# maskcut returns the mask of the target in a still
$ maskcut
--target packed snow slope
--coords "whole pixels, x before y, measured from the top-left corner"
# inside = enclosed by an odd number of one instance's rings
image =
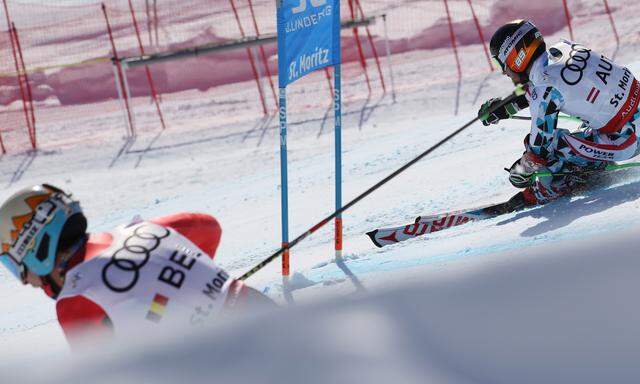
[[[349,298],[230,320],[213,329],[161,338],[138,336],[132,340],[147,340],[132,346],[108,346],[70,362],[66,355],[41,359],[37,353],[29,360],[40,362],[28,381],[36,383],[223,383],[400,383],[495,384],[582,383],[636,383],[640,373],[640,332],[637,325],[640,320],[640,310],[633,299],[640,286],[637,275],[640,265],[637,250],[640,245],[640,231],[636,228],[613,235],[600,235],[583,242],[552,243],[486,256],[470,270],[451,268],[444,272],[423,269],[401,287],[382,289],[363,298]],[[5,362],[7,382],[24,382],[25,372]]]
[[[598,179],[595,187],[552,204],[436,233],[431,236],[378,250],[363,233],[378,227],[408,223],[416,216],[504,201],[514,193],[502,169],[520,156],[528,122],[508,121],[489,127],[476,124],[346,213],[344,262],[334,263],[331,226],[327,226],[292,250],[292,281],[284,288],[277,261],[246,281],[281,303],[297,303],[299,308],[237,321],[194,335],[152,342],[89,357],[73,367],[87,366],[86,370],[65,371],[58,359],[39,376],[33,369],[34,348],[46,355],[36,361],[47,361],[53,355],[70,358],[55,316],[53,302],[37,291],[24,287],[0,269],[0,340],[5,368],[0,375],[45,381],[87,382],[92,370],[106,378],[171,382],[208,369],[209,377],[194,376],[192,381],[283,382],[359,381],[363,377],[375,382],[506,382],[602,382],[604,377],[620,383],[637,376],[637,359],[636,260],[640,173],[630,170]],[[164,130],[146,130],[135,139],[126,140],[112,127],[122,125],[121,112],[104,112],[98,104],[92,114],[54,124],[42,134],[43,149],[35,153],[8,154],[0,158],[0,201],[22,186],[46,181],[72,191],[83,204],[93,232],[110,229],[138,214],[148,218],[184,210],[211,213],[222,223],[223,237],[215,260],[237,277],[274,252],[280,241],[279,139],[276,120],[256,118],[242,107],[254,98],[251,84],[224,85],[233,102],[195,98],[188,102],[166,98],[163,103],[168,122],[179,117],[184,124]],[[345,80],[344,151],[344,201],[348,201],[475,116],[478,106],[487,98],[508,95],[512,88],[509,80],[478,65],[484,58],[480,44],[461,49],[464,79],[458,83],[449,48],[393,55],[397,97],[375,93],[368,98],[362,76]],[[296,83],[290,89],[289,165],[291,237],[296,236],[333,211],[333,131],[326,88],[318,90],[319,80]],[[638,28],[633,15],[640,15],[640,3],[618,1],[613,8],[619,31],[626,31],[619,49],[612,40],[606,15],[582,7],[577,39],[613,57],[640,75]],[[74,132],[78,141],[57,145],[59,132]],[[564,28],[547,40],[568,36]],[[155,119],[150,106],[141,118]],[[358,66],[345,67],[345,73],[358,73]]]

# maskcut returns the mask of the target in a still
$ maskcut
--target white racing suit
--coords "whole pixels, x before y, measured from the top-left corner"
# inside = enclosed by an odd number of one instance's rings
[[[576,43],[564,40],[549,48],[533,65],[530,72],[526,96],[529,103],[532,120],[531,131],[525,142],[527,160],[535,162],[542,170],[546,169],[555,173],[579,168],[597,168],[608,162],[626,160],[635,156],[640,148],[635,128],[640,122],[638,107],[640,99],[640,85],[629,70],[616,64],[604,56]],[[570,192],[574,186],[574,178],[563,176],[537,178],[525,191],[525,198],[529,204],[543,204]],[[557,128],[559,112],[581,119],[583,123],[579,132],[571,133],[567,130]]]

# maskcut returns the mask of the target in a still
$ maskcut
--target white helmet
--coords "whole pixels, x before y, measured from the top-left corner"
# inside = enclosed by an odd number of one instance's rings
[[[77,201],[73,200],[70,195],[59,189],[47,184],[43,184],[22,189],[10,197],[0,208],[0,242],[1,248],[0,261],[15,277],[24,282],[27,270],[39,276],[47,276],[53,271],[59,246],[71,239],[64,239],[63,229],[73,216],[76,228],[73,235],[77,237],[77,231],[86,231],[86,220]]]

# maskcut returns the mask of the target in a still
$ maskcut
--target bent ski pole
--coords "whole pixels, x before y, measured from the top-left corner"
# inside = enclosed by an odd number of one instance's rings
[[[559,115],[558,118],[564,120],[568,120],[578,122],[583,122],[579,118],[567,115]],[[528,116],[519,116],[515,115],[510,117],[510,119],[521,120],[528,120],[528,121],[532,120],[532,117]]]
[[[599,172],[606,171],[611,171],[629,168],[636,167],[640,167],[640,162],[629,162],[631,163],[617,164],[607,164],[604,169],[594,169],[582,171],[574,172],[562,172],[556,173],[548,172],[537,172],[531,175],[534,180],[542,177],[557,176],[581,175]]]
[[[266,266],[282,254],[286,249],[290,249],[307,237],[312,234],[332,220],[339,214],[344,212],[373,192],[434,151],[445,143],[459,134],[481,118],[476,117],[471,120],[407,163],[359,195],[342,207],[334,212],[286,245],[279,249],[270,256],[242,275],[238,280],[245,280]],[[488,115],[506,104],[512,102],[515,98],[524,94],[524,89],[522,85],[518,85],[513,92],[493,108],[488,111]]]

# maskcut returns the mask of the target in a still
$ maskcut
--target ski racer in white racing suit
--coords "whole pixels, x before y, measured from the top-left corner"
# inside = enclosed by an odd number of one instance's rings
[[[73,349],[81,344],[87,331],[125,340],[131,330],[147,329],[158,335],[181,328],[202,326],[234,312],[244,309],[274,307],[275,303],[258,291],[233,278],[213,260],[223,231],[215,217],[202,213],[182,212],[146,220],[136,218],[107,232],[87,233],[87,222],[79,203],[68,193],[48,183],[22,188],[0,205],[0,263],[3,267],[0,273],[12,275],[21,283],[41,289],[54,300],[58,322]]]
[[[516,74],[507,67],[502,71],[518,84],[524,77],[526,94],[488,114],[487,110],[499,103],[501,99],[493,99],[485,103],[479,113],[484,124],[489,125],[514,115],[518,111],[529,106],[532,119],[531,130],[525,139],[525,153],[510,169],[510,180],[515,187],[524,188],[523,194],[525,205],[544,204],[570,192],[583,180],[573,175],[567,175],[532,178],[533,172],[544,171],[569,173],[586,169],[598,169],[610,162],[630,159],[638,153],[639,145],[635,127],[640,123],[638,108],[640,97],[640,85],[630,70],[615,63],[610,59],[582,45],[563,39],[547,49],[531,62],[525,74]],[[557,127],[560,112],[583,121],[579,131],[573,133]],[[525,31],[529,22],[517,21]]]

